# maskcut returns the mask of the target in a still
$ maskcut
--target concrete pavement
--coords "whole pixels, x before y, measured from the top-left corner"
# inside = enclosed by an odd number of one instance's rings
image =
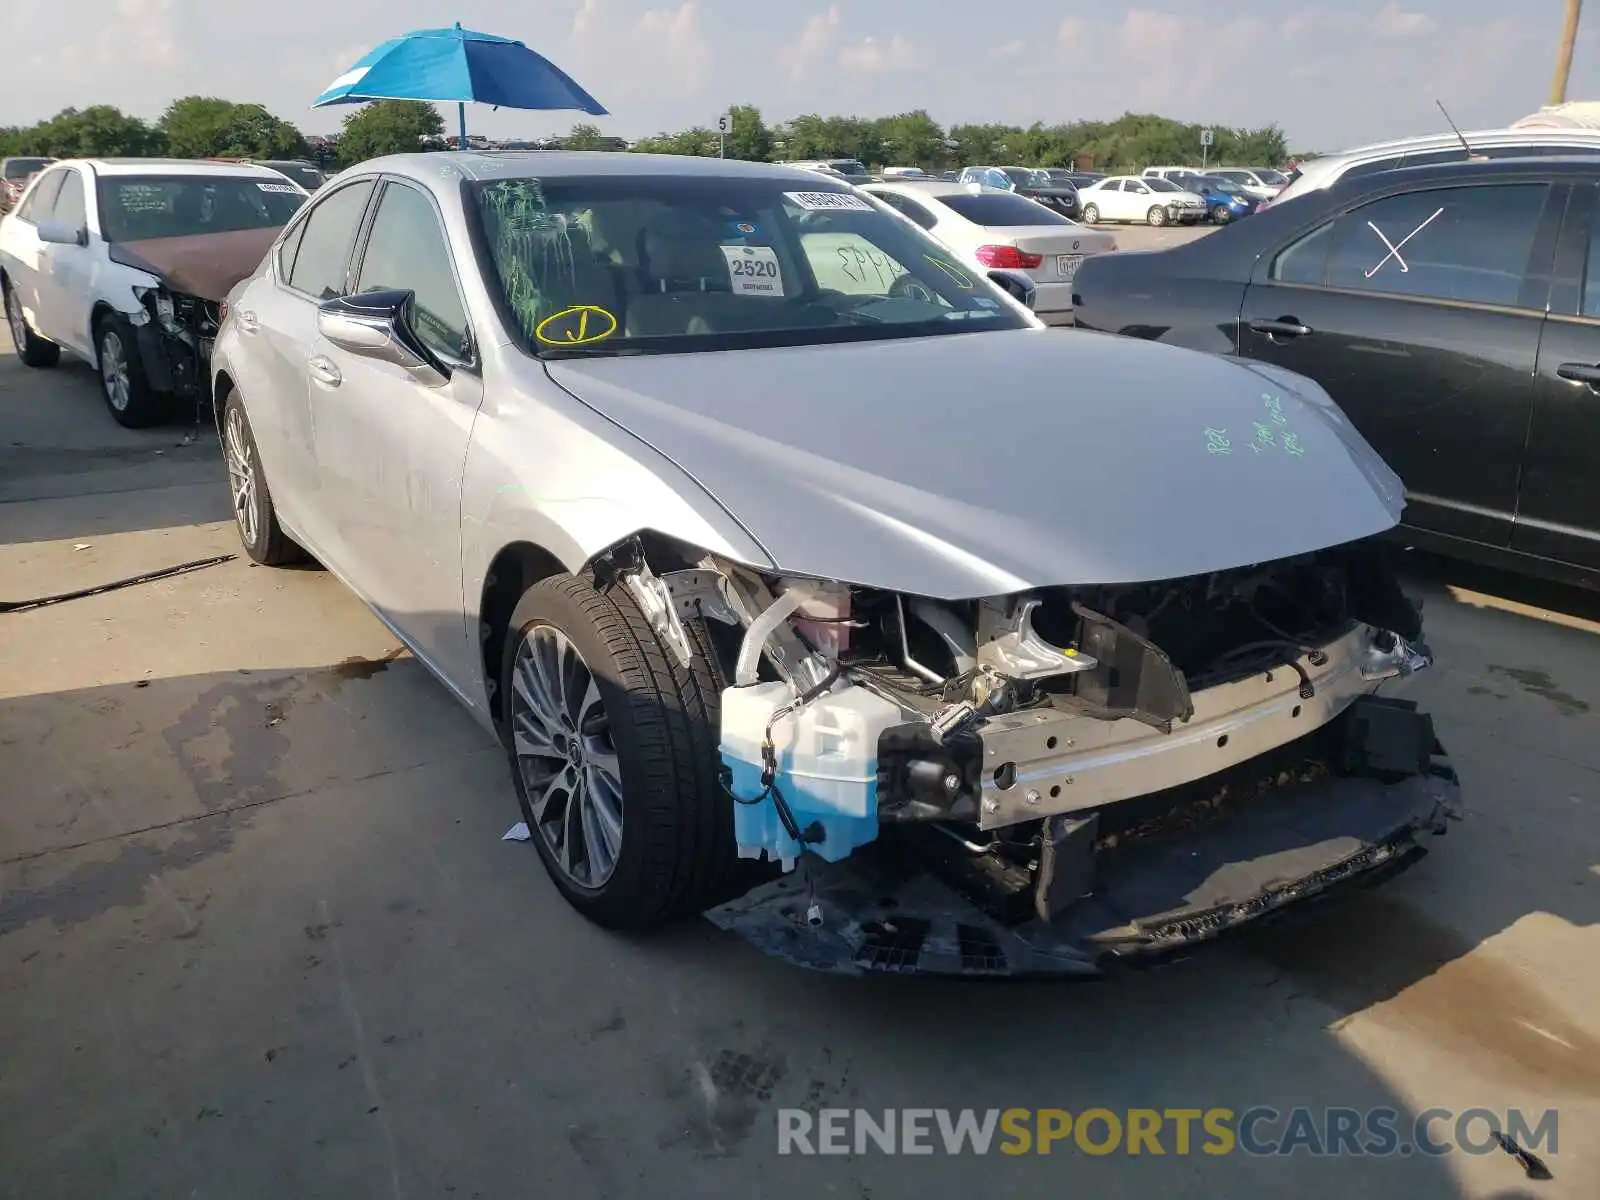
[[[331,576],[316,570],[274,571],[240,562],[0,620],[0,1195],[22,1197],[911,1197],[1030,1196],[1593,1197],[1600,1174],[1600,812],[1600,606],[1591,598],[1444,566],[1419,571],[1438,668],[1415,684],[1462,768],[1470,815],[1408,876],[1301,925],[1256,933],[1161,970],[1098,985],[1005,987],[817,978],[767,959],[698,921],[640,940],[593,929],[561,903],[530,847],[498,840],[517,814],[500,752]],[[1063,1144],[1050,1156],[780,1158],[774,1130],[777,1107],[1247,1108],[1253,1105],[1561,1110],[1553,1182],[1530,1182],[1509,1156],[1313,1157],[1084,1154]],[[32,372],[0,357],[0,600],[58,592],[234,548],[220,463],[209,441],[185,447],[181,428],[131,434],[112,424],[83,365]]]

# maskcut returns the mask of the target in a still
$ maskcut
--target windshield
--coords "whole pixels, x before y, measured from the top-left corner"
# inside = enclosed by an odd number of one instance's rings
[[[1183,190],[1175,184],[1163,178],[1157,177],[1147,177],[1142,181],[1149,186],[1153,192],[1177,192]]]
[[[100,175],[97,184],[102,234],[108,241],[119,242],[275,227],[286,224],[307,197],[289,182],[242,177]]]
[[[57,160],[50,158],[34,157],[12,158],[5,161],[3,177],[8,180],[16,180],[25,178],[39,171]]]
[[[1205,181],[1207,186],[1212,190],[1221,192],[1228,195],[1237,196],[1244,194],[1241,188],[1230,180],[1218,177],[1207,177]]]
[[[473,186],[485,280],[526,347],[541,356],[704,351],[920,336],[1023,327],[1027,324],[984,277],[962,265],[913,225],[852,191],[821,180],[805,185],[784,179],[610,176],[486,181]]]
[[[936,196],[938,201],[964,218],[984,227],[1005,227],[1039,225],[1072,225],[1072,222],[1033,200],[1011,193],[990,192],[979,194],[957,194]]]
[[[1272,169],[1260,169],[1255,172],[1258,178],[1268,185],[1275,186],[1285,186],[1289,181],[1289,177],[1280,172]]]
[[[846,176],[864,176],[868,174],[866,166],[858,160],[835,160],[824,164]]]

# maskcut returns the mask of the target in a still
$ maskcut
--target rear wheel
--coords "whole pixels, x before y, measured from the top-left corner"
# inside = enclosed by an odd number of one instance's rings
[[[1153,227],[1157,227],[1164,226],[1167,222],[1167,217],[1166,210],[1161,206],[1152,206],[1147,214],[1147,224]]]
[[[10,336],[19,359],[27,366],[38,368],[56,366],[60,356],[60,347],[34,334],[27,324],[20,301],[8,283],[4,288],[3,300]]]
[[[1098,207],[1092,203],[1084,206],[1082,220],[1087,224],[1095,224],[1099,222],[1100,218],[1100,213]]]
[[[513,615],[500,677],[511,771],[522,813],[545,867],[562,895],[585,916],[607,927],[639,930],[697,911],[723,898],[734,866],[732,802],[719,783],[718,737],[721,673],[697,627],[690,630],[697,652],[691,668],[683,668],[667,651],[624,587],[598,590],[585,579],[559,574],[525,592]]]
[[[131,428],[146,427],[160,422],[165,414],[161,395],[152,389],[145,375],[132,325],[118,315],[105,313],[96,321],[94,329],[103,397],[114,419],[121,425]]]

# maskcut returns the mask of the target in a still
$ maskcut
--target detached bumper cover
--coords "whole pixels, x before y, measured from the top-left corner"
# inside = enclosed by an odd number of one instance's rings
[[[1161,958],[1242,925],[1347,889],[1387,879],[1424,856],[1423,834],[1443,834],[1448,817],[1459,814],[1459,785],[1446,760],[1436,755],[1429,773],[1387,783],[1368,777],[1332,777],[1282,790],[1270,799],[1181,835],[1124,845],[1098,855],[1096,890],[1049,923],[1036,919],[1014,925],[997,920],[930,873],[895,854],[888,838],[837,865],[807,859],[807,870],[796,871],[707,913],[712,923],[802,967],[842,974],[890,973],[980,977],[1094,977],[1117,965]],[[821,908],[821,925],[809,926],[806,913],[813,903]]]

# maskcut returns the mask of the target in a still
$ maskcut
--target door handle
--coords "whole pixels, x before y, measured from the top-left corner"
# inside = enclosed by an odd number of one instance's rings
[[[254,334],[258,329],[258,319],[256,313],[252,310],[238,310],[233,313],[240,332],[244,334]]]
[[[1313,333],[1312,329],[1290,315],[1273,320],[1252,320],[1248,324],[1252,331],[1274,338],[1295,338],[1307,336]]]
[[[338,387],[342,381],[342,376],[336,365],[325,356],[318,355],[312,357],[308,362],[308,368],[314,380],[328,387]]]
[[[1574,362],[1560,363],[1557,369],[1557,373],[1560,378],[1587,384],[1592,388],[1600,390],[1600,366]]]

